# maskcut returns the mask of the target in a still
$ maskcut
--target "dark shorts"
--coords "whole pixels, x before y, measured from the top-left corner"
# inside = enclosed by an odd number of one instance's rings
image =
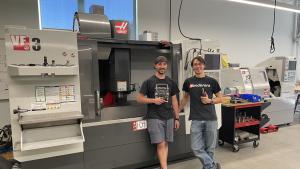
[[[165,120],[155,119],[147,119],[147,125],[148,131],[150,136],[151,144],[155,144],[160,143],[164,141],[171,142],[173,142],[174,130],[174,119]]]

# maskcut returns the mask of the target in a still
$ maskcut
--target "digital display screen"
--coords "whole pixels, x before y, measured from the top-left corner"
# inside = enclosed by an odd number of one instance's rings
[[[289,65],[288,70],[296,70],[296,61],[289,61]]]

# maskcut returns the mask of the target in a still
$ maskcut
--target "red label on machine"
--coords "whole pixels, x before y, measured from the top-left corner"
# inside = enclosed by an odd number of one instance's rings
[[[116,33],[121,34],[127,34],[128,32],[128,22],[124,21],[122,22],[116,22],[115,25],[115,29]]]
[[[30,41],[29,36],[23,35],[12,35],[10,36],[13,48],[13,50],[29,51],[30,49]]]
[[[147,121],[145,120],[141,120],[139,121],[133,121],[132,124],[132,130],[135,131],[143,130],[147,129]]]

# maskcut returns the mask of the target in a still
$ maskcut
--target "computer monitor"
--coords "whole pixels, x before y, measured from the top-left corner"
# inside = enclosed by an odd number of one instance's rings
[[[297,65],[296,61],[289,61],[288,71],[289,70],[296,70],[296,63]]]
[[[218,70],[220,69],[220,65],[221,55],[218,53],[206,53],[204,54],[205,66],[205,70]]]

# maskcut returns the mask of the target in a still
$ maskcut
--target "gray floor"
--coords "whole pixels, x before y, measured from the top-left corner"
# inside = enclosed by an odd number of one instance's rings
[[[296,113],[295,122],[291,126],[285,127],[287,126],[280,127],[279,132],[266,134],[261,135],[260,146],[254,150],[251,143],[244,144],[241,148],[239,152],[235,153],[231,152],[231,146],[225,143],[224,147],[218,147],[216,153],[216,159],[221,163],[222,169],[300,169],[300,115]],[[169,169],[201,169],[202,167],[201,163],[196,159],[192,159],[172,164],[169,165]]]

